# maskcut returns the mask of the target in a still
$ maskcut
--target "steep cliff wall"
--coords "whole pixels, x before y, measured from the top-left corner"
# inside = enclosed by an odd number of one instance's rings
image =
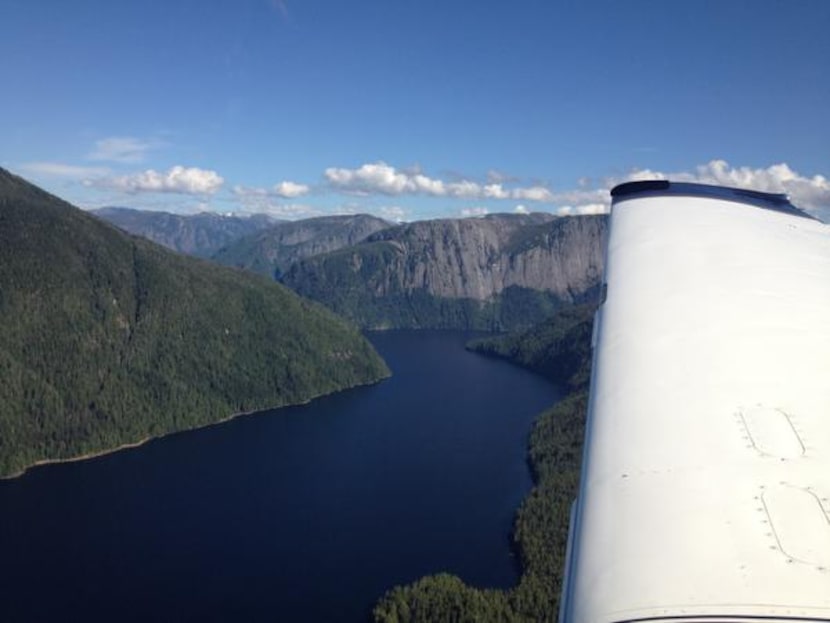
[[[289,222],[283,222],[248,236],[238,239],[216,253],[212,259],[222,264],[243,268],[272,277],[278,277],[292,264],[304,258],[333,251],[362,241],[372,234],[392,226],[390,222],[368,215],[359,214],[312,218]]]
[[[109,222],[129,233],[147,238],[170,249],[189,255],[208,258],[221,248],[242,237],[271,226],[278,222],[266,215],[261,214],[244,217],[205,213],[190,215],[173,214],[164,212],[139,210],[115,207],[93,210],[92,214]]]
[[[594,295],[601,275],[606,226],[605,216],[557,217],[541,215],[497,215],[480,219],[452,219],[418,222],[387,229],[370,236],[364,243],[298,262],[284,275],[284,283],[304,295],[320,301],[363,326],[373,328],[406,327],[445,327],[501,329],[525,326],[541,320],[563,304],[588,300]]]

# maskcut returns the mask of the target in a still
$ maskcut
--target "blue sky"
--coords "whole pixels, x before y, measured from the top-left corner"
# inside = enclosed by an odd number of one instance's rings
[[[796,203],[820,215],[830,214],[830,3],[825,0],[611,0],[605,1],[495,0],[238,0],[145,2],[81,0],[0,0],[0,53],[4,88],[0,101],[0,164],[84,208],[114,205],[172,211],[266,212],[288,218],[361,211],[403,220],[512,211],[590,212],[605,209],[609,186],[629,178],[665,176],[789,193]]]

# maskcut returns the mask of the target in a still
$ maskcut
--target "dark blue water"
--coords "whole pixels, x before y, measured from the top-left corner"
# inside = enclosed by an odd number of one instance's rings
[[[514,513],[531,484],[525,458],[527,437],[534,415],[555,401],[557,390],[541,378],[513,366],[463,351],[466,334],[455,332],[387,332],[369,336],[395,373],[387,382],[319,399],[308,405],[242,417],[217,426],[155,440],[143,446],[87,461],[36,468],[18,479],[0,482],[0,621],[366,621],[377,597],[390,587],[434,572],[449,571],[478,586],[507,587],[516,582],[518,569],[508,541]]]

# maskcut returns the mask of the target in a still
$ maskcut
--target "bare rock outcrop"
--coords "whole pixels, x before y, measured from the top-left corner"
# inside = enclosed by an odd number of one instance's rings
[[[607,221],[605,216],[555,217],[549,214],[495,215],[477,219],[447,219],[416,222],[386,229],[371,236],[363,243],[331,253],[310,258],[296,264],[284,275],[284,282],[302,294],[320,301],[364,326],[420,326],[505,327],[528,322],[563,304],[588,300],[596,291],[601,277]]]

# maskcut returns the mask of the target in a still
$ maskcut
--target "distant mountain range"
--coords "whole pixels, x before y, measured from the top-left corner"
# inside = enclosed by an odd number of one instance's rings
[[[243,268],[278,279],[293,264],[305,258],[329,252],[359,243],[375,232],[391,227],[392,223],[369,215],[348,215],[320,217],[276,224],[253,234],[241,237],[213,255],[213,259],[222,264]]]
[[[0,168],[0,476],[15,473],[34,463],[97,453],[167,433],[219,421],[235,413],[302,402],[319,395],[374,381],[388,374],[386,366],[357,330],[318,305],[300,298],[285,287],[259,276],[177,254],[142,238],[131,236],[51,195]]]
[[[139,210],[121,207],[108,207],[90,211],[95,215],[130,233],[144,237],[173,250],[198,257],[209,258],[221,248],[242,237],[273,225],[280,222],[265,214],[246,216],[223,215],[205,212],[193,215],[183,215],[157,211]]]
[[[602,269],[606,216],[557,217],[549,213],[489,215],[481,218],[443,219],[396,225],[368,215],[333,216],[267,224],[253,232],[244,232],[232,217],[152,215],[136,211],[100,212],[95,213],[133,232],[141,235],[151,223],[155,240],[191,240],[197,230],[203,240],[225,240],[225,244],[211,256],[214,261],[273,277],[304,296],[316,300],[364,328],[452,328],[505,330],[528,327],[544,319],[564,305],[591,301],[596,295]],[[207,244],[200,247],[203,256],[209,248]],[[263,218],[251,217],[260,226]],[[179,243],[179,250],[191,248]]]
[[[178,252],[204,258],[210,258],[221,264],[245,269],[276,279],[294,263],[307,257],[336,250],[360,242],[373,233],[392,226],[390,222],[366,214],[326,216],[292,221],[278,220],[262,213],[243,217],[210,213],[183,215],[152,211],[110,207],[91,211],[95,215],[134,235],[142,236]]]

